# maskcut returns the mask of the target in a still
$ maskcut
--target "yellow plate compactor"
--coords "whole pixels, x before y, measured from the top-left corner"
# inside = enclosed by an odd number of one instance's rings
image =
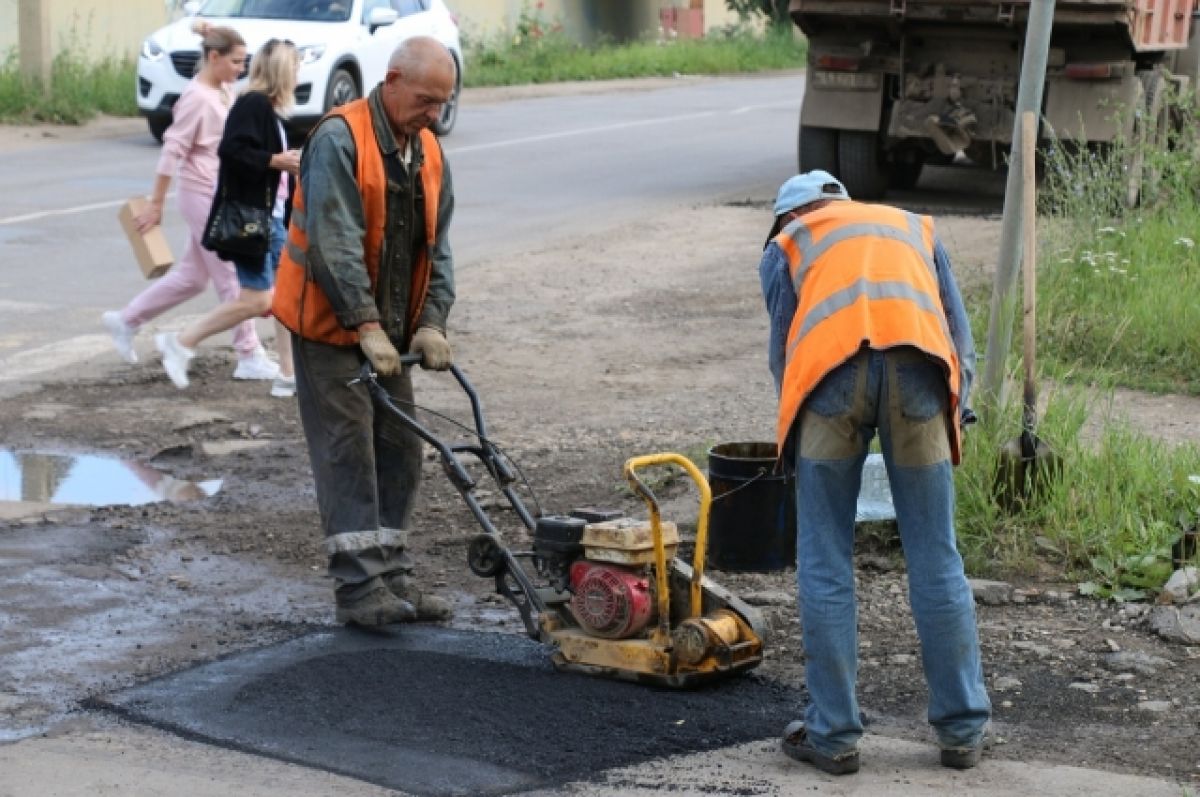
[[[396,414],[404,424],[438,451],[445,472],[483,530],[468,545],[468,565],[476,575],[494,579],[496,591],[516,606],[529,636],[553,648],[552,661],[558,669],[670,687],[690,687],[752,669],[761,663],[765,633],[761,614],[704,575],[711,493],[706,478],[690,460],[674,452],[635,457],[625,463],[624,476],[649,509],[649,520],[634,520],[612,510],[581,509],[565,515],[531,514],[517,491],[521,472],[488,437],[478,396],[461,370],[452,365],[451,372],[470,399],[475,424],[470,442],[446,444],[415,419],[412,407],[401,408],[365,368],[359,378],[367,384],[377,404]],[[661,519],[658,501],[638,472],[662,464],[678,466],[693,480],[700,496],[693,558],[690,565],[675,556],[680,540],[676,524]],[[501,534],[475,495],[476,481],[462,462],[466,456],[479,461],[532,537],[530,550],[514,550],[503,542]]]

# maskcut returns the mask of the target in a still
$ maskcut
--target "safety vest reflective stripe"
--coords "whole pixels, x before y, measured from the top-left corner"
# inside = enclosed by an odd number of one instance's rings
[[[292,226],[299,230],[308,230],[308,214],[303,205],[304,197],[300,196],[298,201],[294,197],[292,207]],[[295,241],[295,236],[288,234],[287,247],[288,256],[294,260],[297,265],[304,267],[308,265],[308,251]]]
[[[795,348],[815,326],[864,297],[869,301],[893,299],[904,299],[916,303],[921,309],[938,317],[940,324],[948,335],[941,307],[925,293],[904,282],[872,282],[864,278],[856,281],[851,285],[831,295],[812,308],[802,321],[797,334],[788,346],[788,357],[790,358]]]
[[[307,255],[306,250],[302,249],[293,241],[289,239],[285,244],[287,253],[296,264],[302,267],[307,267]]]
[[[306,220],[306,212],[304,207],[293,207],[290,217],[290,223],[295,225],[300,229],[306,231],[307,227]]]
[[[809,268],[832,247],[849,240],[860,237],[874,237],[900,241],[908,244],[920,254],[932,274],[937,275],[932,253],[925,251],[920,219],[913,214],[907,213],[909,228],[906,232],[893,226],[873,223],[858,223],[848,225],[826,236],[817,244],[813,245],[811,231],[801,218],[793,223],[798,225],[793,232],[793,238],[801,259],[793,277],[793,286],[798,293]]]

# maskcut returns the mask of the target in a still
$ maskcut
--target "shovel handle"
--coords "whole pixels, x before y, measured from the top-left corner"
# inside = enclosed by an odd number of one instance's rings
[[[1021,135],[1023,262],[1023,316],[1024,390],[1023,425],[1026,433],[1031,435],[1036,425],[1037,393],[1035,380],[1036,328],[1036,272],[1037,250],[1036,223],[1036,157],[1037,117],[1033,112],[1027,111],[1022,114]]]

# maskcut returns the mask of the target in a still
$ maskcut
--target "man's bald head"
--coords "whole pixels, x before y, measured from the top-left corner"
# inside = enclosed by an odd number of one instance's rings
[[[434,38],[419,36],[405,40],[392,54],[382,89],[383,104],[393,131],[397,136],[410,137],[437,121],[445,104],[452,96],[457,79],[457,69],[453,58],[447,48]]]
[[[453,79],[456,69],[453,58],[447,48],[440,41],[428,36],[416,36],[403,41],[391,55],[388,65],[388,71],[398,70],[404,74],[415,76],[431,70],[448,70]]]

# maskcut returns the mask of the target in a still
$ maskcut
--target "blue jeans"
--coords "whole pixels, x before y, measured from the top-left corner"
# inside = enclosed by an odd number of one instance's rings
[[[857,613],[852,555],[856,504],[869,443],[878,431],[889,478],[908,572],[910,602],[920,640],[924,673],[929,691],[928,717],[943,747],[973,746],[981,740],[991,709],[983,680],[973,598],[956,545],[954,527],[954,489],[946,421],[948,390],[942,367],[916,349],[901,348],[887,351],[865,350],[827,375],[805,401],[793,432],[796,456],[798,587],[810,701],[804,717],[811,745],[831,756],[853,749],[864,731],[855,692],[857,673]]]
[[[287,233],[281,217],[272,216],[268,250],[262,258],[233,259],[240,287],[253,290],[266,291],[273,287],[275,274]]]

